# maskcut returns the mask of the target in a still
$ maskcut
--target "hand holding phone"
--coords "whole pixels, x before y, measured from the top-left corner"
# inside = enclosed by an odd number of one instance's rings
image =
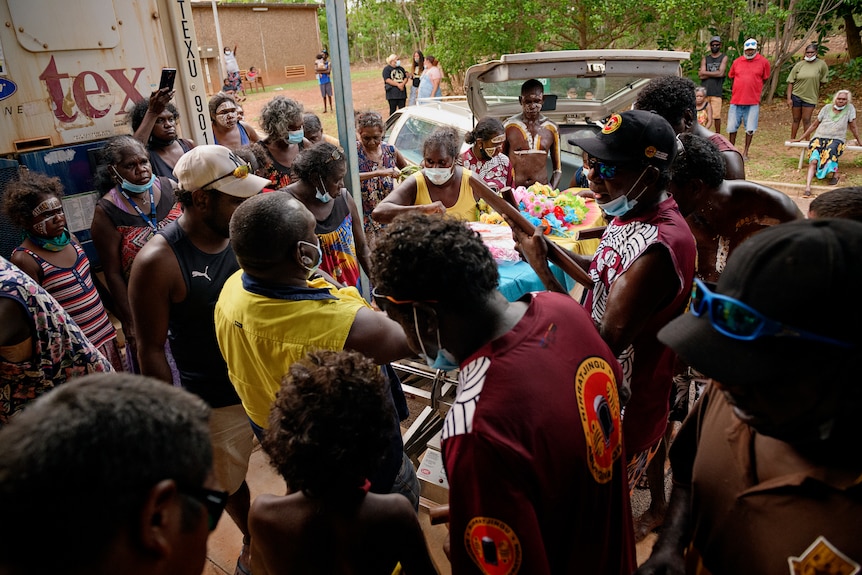
[[[176,68],[163,68],[161,73],[161,77],[159,87],[159,91],[166,88],[170,91],[173,90],[176,73]]]

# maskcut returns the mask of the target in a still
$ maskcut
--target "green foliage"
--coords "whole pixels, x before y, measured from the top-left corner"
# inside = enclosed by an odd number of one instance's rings
[[[862,58],[856,58],[848,62],[839,65],[835,67],[835,75],[841,79],[850,82],[854,82],[862,79]]]

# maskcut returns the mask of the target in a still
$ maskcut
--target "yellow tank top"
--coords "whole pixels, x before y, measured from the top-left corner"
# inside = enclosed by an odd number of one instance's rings
[[[452,207],[446,207],[446,214],[468,221],[478,221],[478,214],[475,201],[470,183],[471,170],[462,169],[462,177],[458,200]],[[428,205],[433,203],[430,196],[423,172],[419,171],[415,173],[417,185],[416,199],[414,205]]]

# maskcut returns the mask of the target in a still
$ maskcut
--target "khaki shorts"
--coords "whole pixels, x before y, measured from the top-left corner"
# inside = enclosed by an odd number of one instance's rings
[[[723,99],[720,97],[708,96],[707,99],[711,107],[713,119],[721,119],[721,112]]]
[[[213,469],[214,475],[221,487],[231,495],[239,489],[246,477],[248,469],[250,456],[252,452],[254,435],[251,428],[249,419],[241,404],[238,405],[212,409],[210,420],[210,434],[213,447]]]

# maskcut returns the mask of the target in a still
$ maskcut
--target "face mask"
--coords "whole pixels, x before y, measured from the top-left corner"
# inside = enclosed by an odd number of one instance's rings
[[[451,178],[454,173],[454,167],[452,168],[424,168],[423,171],[424,175],[434,184],[440,186],[446,183]]]
[[[744,57],[749,60],[750,60],[754,59],[757,53],[756,51],[750,55],[746,53],[744,53]]]
[[[322,193],[319,188],[315,188],[316,192],[316,198],[320,201],[324,203],[328,203],[332,198],[326,191],[326,189],[322,179],[319,178],[321,185],[324,188]]]
[[[628,194],[638,185],[646,171],[646,168],[626,194],[620,196],[604,204],[600,205],[601,209],[608,215],[614,217],[619,217],[624,215],[634,209],[637,204],[639,199],[646,190],[642,190],[635,199],[629,199]]]
[[[317,263],[312,266],[308,266],[303,261],[302,265],[308,272],[308,277],[314,274],[317,270],[322,262],[323,255],[319,243],[319,239],[317,245],[312,244],[308,242],[300,240],[296,244],[303,244],[314,247],[318,253],[318,258]],[[301,261],[306,259],[304,256]]]
[[[416,335],[422,352],[420,355],[425,361],[428,366],[433,369],[437,369],[445,371],[451,371],[458,368],[459,366],[454,357],[446,350],[441,345],[439,329],[438,327],[437,332],[438,353],[433,361],[425,352],[424,344],[418,330],[418,322],[415,305],[413,309],[414,319],[414,326],[416,331]]]
[[[808,62],[812,62],[816,60],[817,58],[816,54],[808,56],[804,56],[804,60]]]
[[[303,128],[295,131],[289,131],[288,134],[287,141],[292,144],[298,144],[302,142],[304,137],[304,133]]]
[[[151,174],[150,178],[146,184],[135,184],[123,178],[119,174],[115,168],[114,172],[121,180],[121,185],[123,189],[130,193],[138,195],[149,191],[156,178],[155,174]]]
[[[834,106],[834,109],[838,111],[841,111],[846,108],[846,105],[842,105],[844,106]]]
[[[396,67],[400,67],[401,66],[401,62],[400,59],[398,60],[396,60]]]
[[[710,49],[710,51],[714,54],[718,53],[720,51],[721,47],[722,46],[711,46]]]

